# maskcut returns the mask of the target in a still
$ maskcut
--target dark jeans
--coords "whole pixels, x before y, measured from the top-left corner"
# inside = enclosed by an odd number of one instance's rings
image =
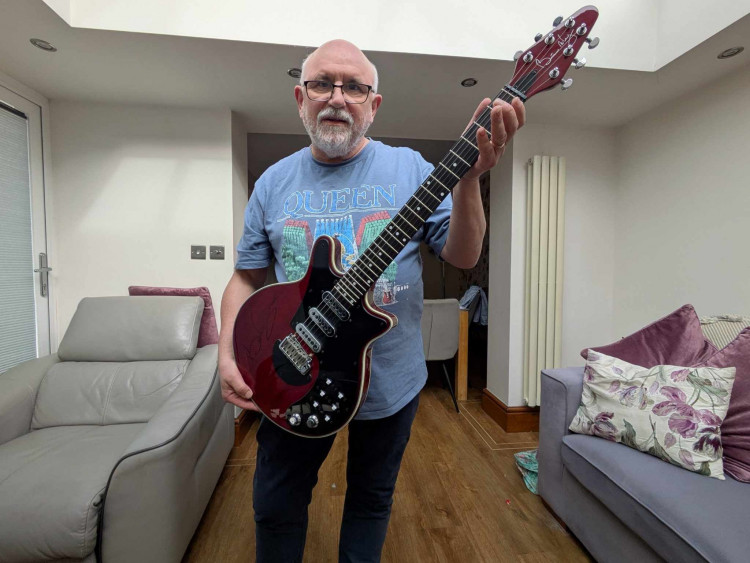
[[[258,563],[296,563],[302,561],[308,521],[308,508],[320,467],[331,449],[335,436],[317,439],[301,438],[282,430],[264,418],[257,432],[258,451],[253,493],[256,528],[256,554]],[[349,563],[378,562],[385,539],[391,509],[393,493],[403,454],[407,444],[419,399],[419,395],[393,416],[378,420],[352,421],[349,426],[347,488],[339,544],[339,561]]]

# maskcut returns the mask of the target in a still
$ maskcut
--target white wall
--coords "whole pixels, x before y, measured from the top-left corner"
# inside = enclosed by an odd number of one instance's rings
[[[508,406],[524,405],[522,386],[525,268],[526,162],[535,155],[565,156],[567,162],[564,276],[562,366],[583,365],[578,351],[586,346],[608,343],[613,337],[614,262],[616,173],[615,133],[612,129],[559,127],[530,124],[522,129],[513,142],[512,213],[509,230],[505,228],[502,233],[491,232],[491,237],[505,236],[511,238],[509,294],[508,307],[498,306],[493,297],[490,307],[490,342],[492,342],[493,325],[508,323],[508,361],[491,350],[488,359],[488,389]],[[496,238],[490,238],[491,265],[497,259],[504,264],[508,262],[507,249],[501,243],[499,251]],[[493,193],[491,227],[495,228],[495,214],[507,215],[508,195],[504,194],[498,203]],[[491,268],[492,287],[494,291],[497,272]]]
[[[231,252],[227,249],[226,255],[236,261],[236,248],[242,236],[244,227],[244,210],[247,204],[249,197],[248,152],[248,128],[241,116],[232,110],[231,115],[232,172],[232,204],[233,226],[233,243]]]
[[[146,285],[187,287],[208,286],[218,309],[223,289],[231,274],[233,245],[231,119],[229,111],[201,110],[52,101],[51,108],[53,189],[55,203],[54,218],[57,261],[54,266],[60,334],[64,333],[80,299],[87,296],[126,295],[128,285]],[[226,260],[190,260],[190,244],[225,245]]]
[[[750,13],[750,0],[712,0],[708,3],[704,0],[659,0],[658,5],[657,33],[658,39],[655,49],[654,71],[660,68],[736,21]],[[727,48],[735,45],[726,45]]]
[[[490,172],[490,213],[488,251],[489,255],[488,326],[488,342],[492,344],[487,347],[487,388],[497,397],[508,405],[508,397],[516,397],[519,393],[518,387],[519,381],[510,376],[511,340],[512,311],[511,292],[513,247],[514,241],[512,236],[513,222],[513,199],[516,195],[513,184],[515,141],[508,147],[498,166]]]
[[[742,71],[642,116],[625,127],[619,138],[620,167],[621,171],[617,203],[616,227],[615,318],[618,337],[627,334],[686,303],[692,303],[700,316],[718,313],[750,314],[750,260],[748,256],[748,222],[750,218],[750,107],[747,102],[750,89],[750,66]]]
[[[133,0],[126,2],[114,2],[110,0],[44,0],[74,27],[290,45],[315,46],[337,37],[352,41],[364,50],[466,57],[496,60],[511,60],[514,53],[533,44],[535,34],[548,32],[556,15],[567,17],[585,4],[579,0],[536,0],[532,2],[499,2],[492,0],[473,0],[469,3],[450,0],[381,0],[364,5],[342,5],[340,1],[322,0],[312,4],[307,0],[288,0],[284,2],[250,2],[243,0]],[[596,4],[602,14],[593,32],[603,38],[596,57],[591,57],[591,66],[632,70],[652,70],[657,28],[657,3],[652,0],[598,0]]]

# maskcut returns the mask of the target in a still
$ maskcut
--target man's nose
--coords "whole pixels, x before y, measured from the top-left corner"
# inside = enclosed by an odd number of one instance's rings
[[[342,87],[334,87],[331,97],[328,103],[333,106],[337,108],[341,108],[347,106],[343,94]]]

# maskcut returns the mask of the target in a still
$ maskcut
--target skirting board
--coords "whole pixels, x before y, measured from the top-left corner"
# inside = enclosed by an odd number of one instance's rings
[[[484,411],[507,432],[511,433],[518,432],[537,432],[539,429],[539,407],[533,407],[522,406],[514,407],[508,407],[486,388],[483,391],[481,404]]]

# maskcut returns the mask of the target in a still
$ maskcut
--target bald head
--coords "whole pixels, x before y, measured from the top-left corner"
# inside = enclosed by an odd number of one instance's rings
[[[318,72],[322,67],[339,66],[343,69],[347,69],[354,74],[350,79],[357,82],[371,85],[376,93],[378,89],[378,78],[377,69],[357,46],[345,40],[337,39],[325,43],[306,57],[302,64],[301,70],[300,85],[303,85],[304,81],[319,78]]]

